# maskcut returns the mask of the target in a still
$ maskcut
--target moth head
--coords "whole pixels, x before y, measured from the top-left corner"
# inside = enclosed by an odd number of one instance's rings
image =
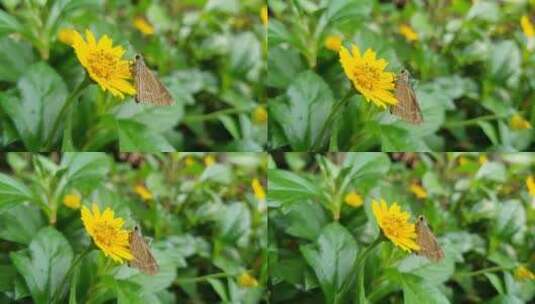
[[[140,228],[139,224],[135,224],[137,225],[134,225],[133,230],[134,232],[140,235],[141,235],[141,226]]]
[[[419,225],[420,224],[427,225],[427,223],[425,217],[423,215],[419,215],[417,219]]]
[[[400,71],[400,75],[406,76],[410,76],[410,72],[406,69],[403,69]]]
[[[142,56],[140,54],[136,54],[135,56],[135,60],[137,61],[142,59]]]

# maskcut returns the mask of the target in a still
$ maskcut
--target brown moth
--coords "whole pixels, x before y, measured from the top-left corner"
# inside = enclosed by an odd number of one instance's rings
[[[152,254],[148,245],[143,237],[140,228],[137,224],[129,234],[129,242],[131,251],[134,258],[129,262],[129,266],[137,268],[144,273],[151,275],[155,274],[159,271],[159,267],[155,259]]]
[[[437,262],[441,261],[444,257],[444,253],[437,240],[428,226],[427,222],[423,215],[419,215],[416,224],[416,232],[417,236],[416,241],[420,248],[421,248],[418,254],[426,257],[433,262]]]
[[[419,124],[423,122],[422,112],[421,111],[416,98],[416,95],[410,83],[410,73],[406,70],[404,68],[396,78],[395,89],[395,96],[398,101],[398,103],[390,108],[391,113],[410,123],[415,124]]]
[[[155,76],[146,65],[141,54],[136,54],[132,68],[132,72],[134,76],[134,82],[137,93],[135,97],[135,102],[148,103],[158,105],[171,105],[173,102],[172,96],[162,83]]]

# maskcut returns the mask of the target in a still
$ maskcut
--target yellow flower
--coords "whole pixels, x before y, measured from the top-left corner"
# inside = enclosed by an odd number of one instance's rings
[[[535,274],[532,272],[526,267],[522,265],[521,265],[517,267],[515,271],[515,277],[519,280],[523,281],[524,280],[535,280]]]
[[[65,44],[69,45],[73,46],[72,45],[74,42],[74,38],[76,34],[76,31],[72,29],[64,28],[59,31],[58,36],[59,41]]]
[[[535,36],[535,29],[528,16],[525,15],[521,17],[521,27],[526,37],[530,38]]]
[[[266,122],[268,118],[268,113],[266,109],[263,105],[260,105],[256,107],[253,112],[253,121],[258,124],[262,124]]]
[[[393,94],[394,86],[394,74],[390,72],[385,72],[384,69],[388,63],[385,59],[376,60],[376,52],[368,48],[362,57],[358,46],[352,45],[352,56],[346,48],[342,46],[339,51],[340,61],[346,75],[352,82],[354,86],[363,96],[369,102],[370,100],[378,106],[385,108],[388,105],[396,105],[397,101]]]
[[[529,194],[534,197],[535,197],[535,177],[533,176],[528,176],[526,180],[526,185],[528,189]]]
[[[81,216],[85,229],[97,246],[105,255],[110,257],[115,261],[122,263],[126,260],[132,260],[133,257],[129,247],[129,232],[122,228],[124,221],[122,218],[114,216],[114,212],[108,207],[101,213],[99,208],[96,204],[92,204],[92,212],[85,206],[82,207]]]
[[[138,184],[134,186],[134,192],[136,193],[145,201],[151,200],[153,198],[153,194],[151,192],[145,185],[141,184]]]
[[[344,200],[346,204],[352,207],[358,207],[362,206],[363,202],[363,200],[361,196],[357,193],[354,191],[352,191],[347,194],[346,195]]]
[[[206,167],[209,167],[215,164],[216,163],[216,159],[211,155],[207,155],[206,157],[205,155],[204,162]]]
[[[265,5],[261,7],[260,13],[260,17],[262,22],[264,26],[267,26],[268,24],[269,18],[268,13],[268,9],[267,5]]]
[[[75,192],[73,192],[64,196],[63,200],[63,204],[68,207],[72,209],[79,209],[81,204],[81,198],[79,194]]]
[[[134,18],[133,23],[134,27],[140,31],[143,35],[148,35],[146,36],[153,35],[155,31],[153,26],[144,18],[142,17],[138,16]]]
[[[124,98],[124,94],[134,95],[136,92],[134,86],[127,80],[132,78],[129,62],[121,58],[126,51],[120,46],[113,47],[111,38],[105,35],[97,42],[93,34],[90,30],[86,30],[87,43],[78,32],[74,31],[68,34],[72,41],[71,45],[74,49],[78,59],[87,71],[90,77],[99,84],[104,91],[109,90],[115,97]]]
[[[196,162],[194,158],[190,156],[188,156],[187,158],[186,156],[185,163],[187,167],[191,167],[191,166],[195,165]]]
[[[416,242],[416,237],[415,224],[408,222],[410,215],[408,212],[402,211],[397,203],[395,201],[389,208],[384,200],[379,201],[373,200],[372,205],[373,213],[379,226],[387,238],[391,240],[395,245],[406,251],[411,252],[411,250],[418,251],[421,249]]]
[[[264,201],[266,196],[266,194],[264,188],[260,182],[257,178],[253,178],[251,185],[253,189],[254,194],[257,200],[262,201]]]
[[[325,40],[325,46],[326,48],[335,52],[338,52],[340,48],[342,45],[342,37],[337,35],[329,35]]]
[[[401,24],[399,28],[399,30],[400,34],[404,36],[406,40],[410,42],[417,41],[419,38],[418,33],[415,32],[410,26],[405,24]]]
[[[419,184],[415,182],[412,182],[410,186],[410,191],[419,199],[423,199],[427,198],[428,195],[425,189]]]
[[[243,272],[239,277],[238,280],[238,284],[242,287],[249,288],[258,286],[258,283],[256,279],[247,272]]]
[[[520,115],[518,114],[516,114],[512,116],[510,120],[510,127],[515,130],[529,129],[531,128],[531,124]]]
[[[488,162],[488,159],[486,155],[480,155],[479,157],[479,161],[480,165],[483,165]]]
[[[459,165],[461,166],[468,165],[470,162],[470,160],[463,156],[462,155],[459,159]]]

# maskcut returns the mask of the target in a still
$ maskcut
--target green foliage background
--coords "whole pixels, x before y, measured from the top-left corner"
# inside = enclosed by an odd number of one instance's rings
[[[514,271],[517,266],[523,264],[533,271],[535,267],[535,207],[535,197],[529,195],[525,182],[526,177],[535,172],[535,155],[530,153],[510,154],[487,154],[488,161],[481,166],[479,160],[480,154],[445,153],[435,154],[332,153],[326,155],[294,152],[276,154],[268,170],[269,242],[269,262],[271,303],[527,303],[535,297],[535,281],[522,281],[515,278]],[[401,209],[410,212],[412,223],[420,213],[425,216],[445,253],[445,258],[439,263],[432,263],[424,257],[406,253],[387,240],[372,248],[380,233],[371,209],[371,200],[384,198],[389,204],[399,202]],[[357,208],[344,204],[344,196],[351,191],[357,191],[364,199],[364,204]],[[426,199],[417,199],[408,189],[411,182],[420,182],[428,195]]]
[[[267,245],[267,214],[260,209],[251,189],[251,180],[265,175],[266,156],[248,153],[218,154],[216,164],[206,167],[202,162],[202,155],[175,154],[133,154],[123,159],[100,153],[72,153],[44,155],[24,153],[1,154],[0,193],[0,303],[213,303],[217,302],[238,303],[256,303],[266,297],[264,285],[267,280],[265,249]],[[152,238],[151,249],[160,266],[159,273],[151,277],[126,266],[114,263],[95,247],[84,228],[80,216],[80,210],[73,210],[62,204],[63,196],[74,191],[80,192],[83,205],[89,206],[95,201],[102,211],[108,206],[126,222],[124,229],[132,229],[135,224],[140,224],[144,235]],[[258,279],[258,288],[244,288],[237,284],[237,279],[245,270]],[[143,182],[153,194],[155,199],[145,202],[133,192],[133,186]]]
[[[269,149],[299,151],[532,151],[535,147],[535,133],[533,129],[513,130],[508,123],[514,114],[520,114],[534,126],[535,122],[534,92],[535,88],[535,52],[527,50],[527,40],[520,27],[520,16],[532,14],[535,7],[535,1],[451,0],[380,1],[342,0],[268,0],[273,16],[270,20],[268,31],[269,48],[267,85],[269,90]],[[396,73],[406,67],[417,81],[414,85],[424,117],[424,123],[416,127],[404,122],[368,103],[355,91],[343,72],[337,53],[325,48],[324,41],[330,35],[340,35],[346,48],[354,43],[364,52],[368,47],[377,52],[377,57],[388,60],[387,71]],[[330,130],[322,137],[320,131],[335,103],[351,91],[355,93],[339,112],[334,124],[326,127]],[[399,33],[400,24],[409,24],[419,35],[419,41],[410,44]],[[397,8],[393,2],[406,3],[403,8]]]
[[[180,150],[193,151],[261,151],[267,136],[267,123],[254,123],[250,115],[264,97],[263,75],[264,71],[265,29],[258,17],[263,0],[185,0],[177,1],[143,0],[139,1],[121,0],[104,1],[100,0],[1,0],[0,14],[0,147],[4,150],[47,151],[97,151],[110,150],[155,152]],[[58,31],[63,28],[72,28],[84,33],[86,28],[92,30],[98,38],[108,34],[115,44],[127,49],[126,58],[132,60],[135,53],[142,53],[150,68],[155,71],[171,93],[176,103],[170,107],[157,107],[135,104],[132,97],[121,101],[104,92],[95,84],[83,92],[81,97],[61,115],[59,113],[84,77],[85,72],[70,47],[58,41]],[[135,16],[145,16],[155,27],[155,35],[144,37],[132,24]]]

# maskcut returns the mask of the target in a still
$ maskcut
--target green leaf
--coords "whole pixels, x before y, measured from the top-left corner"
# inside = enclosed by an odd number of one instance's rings
[[[13,33],[14,32],[21,32],[25,29],[24,28],[19,22],[16,18],[10,15],[6,12],[2,10],[0,10],[0,35]]]
[[[40,209],[30,205],[30,206],[19,204],[3,213],[0,213],[0,239],[2,239],[23,244],[28,244],[45,223],[41,213]]]
[[[506,40],[495,43],[491,48],[488,65],[489,73],[497,81],[508,81],[515,74],[519,74],[521,71],[521,54],[519,49],[513,40]]]
[[[268,171],[268,178],[269,190],[268,195],[270,200],[277,200],[283,202],[291,202],[302,199],[307,199],[321,196],[317,186],[296,174],[283,170],[278,170],[274,169]]]
[[[487,162],[481,166],[476,174],[476,179],[490,180],[501,183],[505,182],[507,178],[506,174],[506,170],[505,166],[501,163],[497,162]]]
[[[326,303],[344,303],[345,294],[350,288],[355,276],[354,271],[358,248],[356,242],[351,234],[344,227],[337,223],[333,223],[323,228],[323,230],[315,244],[304,245],[300,247],[301,252],[309,265],[315,272],[325,297]]]
[[[51,303],[53,295],[58,292],[58,298],[54,300],[59,304],[68,286],[64,282],[65,277],[73,259],[73,252],[70,245],[63,235],[53,228],[49,227],[45,227],[39,231],[31,242],[28,249],[10,253],[11,259],[18,271],[24,278],[29,289],[33,300],[38,304]]]
[[[526,212],[521,202],[517,200],[509,200],[498,204],[497,216],[494,222],[493,231],[504,240],[510,240],[512,236],[524,228],[526,224]]]
[[[327,217],[321,205],[307,201],[296,201],[288,206],[286,210],[282,211],[285,213],[285,220],[289,226],[285,229],[287,233],[296,237],[312,240],[316,240],[322,229],[327,223]]]
[[[217,229],[218,233],[222,239],[229,243],[236,243],[241,237],[246,237],[249,232],[251,225],[251,215],[248,208],[243,203],[235,203],[228,205],[224,205],[224,208],[216,216]]]
[[[28,44],[22,41],[17,41],[7,36],[0,38],[0,80],[12,82],[16,82],[24,73],[35,60],[31,45]]]
[[[305,69],[304,64],[298,52],[294,49],[277,46],[269,49],[268,58],[268,63],[269,70],[265,82],[266,85],[278,88],[286,88],[299,73]]]
[[[65,177],[67,180],[67,185],[75,185],[78,187],[85,185],[92,188],[96,188],[108,173],[110,171],[111,161],[105,153],[66,152],[62,158],[61,167],[66,169]]]
[[[404,299],[404,304],[417,304],[422,303],[435,304],[443,304],[450,303],[444,294],[442,294],[438,287],[432,286],[424,279],[418,277],[410,274],[404,274],[403,277],[402,284]]]
[[[151,130],[143,124],[132,120],[120,119],[117,122],[119,137],[119,149],[124,152],[173,152],[175,150],[163,135],[152,130]]]
[[[334,99],[331,90],[321,77],[311,71],[307,71],[298,75],[297,77],[287,90],[285,102],[275,103],[270,103],[270,119],[274,119],[280,125],[286,136],[294,151],[310,151],[316,142],[320,142],[324,140],[319,138],[321,129],[323,128],[331,109]]]
[[[485,273],[484,272],[485,277],[489,280],[499,294],[504,294],[504,289],[500,279],[499,276],[493,273],[487,273],[489,272]]]
[[[521,304],[526,303],[519,298],[514,295],[498,295],[489,302],[487,303],[492,304]]]
[[[8,209],[14,205],[22,202],[27,201],[32,199],[32,193],[30,189],[26,187],[23,183],[7,175],[0,173],[0,213],[3,211]]]
[[[67,99],[67,88],[61,77],[49,66],[45,62],[40,62],[29,67],[17,84],[21,96],[20,100],[16,98],[7,96],[4,94],[0,95],[0,105],[9,116],[13,122],[28,151],[37,151],[45,148],[45,141],[51,134],[53,125],[59,117],[60,111]]]

